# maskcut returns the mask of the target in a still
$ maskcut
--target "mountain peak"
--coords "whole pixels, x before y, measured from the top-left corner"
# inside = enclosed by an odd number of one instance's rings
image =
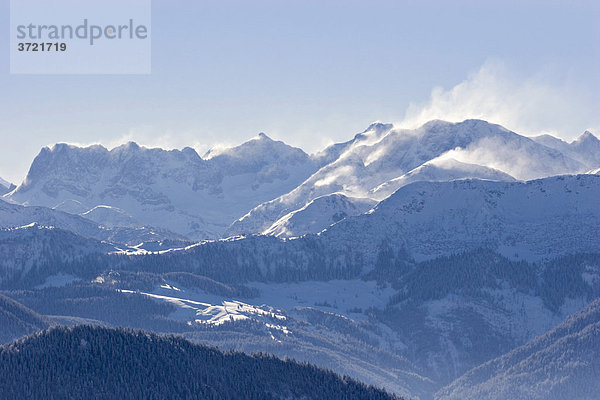
[[[588,142],[591,143],[596,142],[600,142],[600,140],[593,134],[590,131],[586,130],[585,132],[575,139],[573,143],[584,143]]]
[[[377,131],[388,130],[392,128],[393,128],[393,124],[386,124],[379,121],[375,121],[368,126],[366,130],[361,133],[366,133],[372,131]]]
[[[386,124],[379,122],[374,122],[367,127],[367,129],[362,132],[355,135],[353,141],[354,143],[361,142],[365,140],[376,140],[384,136],[388,132],[394,128],[393,124]]]
[[[42,148],[41,153],[65,153],[69,151],[69,150],[77,147],[77,146],[66,143],[56,143],[55,144],[51,146],[47,146]]]
[[[141,148],[137,143],[133,141],[129,141],[129,142],[123,144],[112,149],[118,152],[123,151],[135,151],[140,149]]]
[[[308,159],[309,157],[302,149],[291,146],[282,141],[272,139],[263,132],[249,140],[235,147],[211,149],[205,154],[203,158],[207,159],[219,157],[232,157],[238,159],[244,159],[249,162],[255,162],[259,160],[265,160],[270,159],[291,157],[295,159]]]
[[[62,142],[53,144],[52,146],[46,146],[42,148],[41,153],[45,152],[56,153],[66,153],[73,150],[81,150],[85,151],[92,150],[109,151],[105,147],[99,144],[84,145],[68,143]]]
[[[563,139],[547,133],[543,134],[542,134],[535,136],[529,137],[533,140],[542,142],[547,142],[551,141],[558,142],[566,143]]]
[[[257,140],[273,141],[270,137],[263,132],[260,132],[257,136]]]
[[[445,126],[452,125],[452,123],[444,120],[438,119],[434,119],[427,122],[422,125],[422,128],[425,129],[431,128],[439,126]]]
[[[433,119],[423,124],[421,128],[427,130],[434,128],[447,127],[463,127],[467,128],[476,129],[484,127],[486,128],[493,127],[498,127],[504,130],[508,130],[500,125],[495,124],[485,120],[479,119],[466,119],[462,121],[456,122],[452,122],[444,120],[438,119]]]

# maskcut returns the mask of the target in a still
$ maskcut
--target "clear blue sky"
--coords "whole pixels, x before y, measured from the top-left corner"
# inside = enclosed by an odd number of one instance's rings
[[[600,1],[327,1],[246,1],[209,0],[195,1],[153,0],[152,20],[152,74],[135,76],[89,76],[10,75],[8,43],[9,0],[0,0],[0,31],[4,32],[0,46],[0,177],[19,183],[42,146],[58,142],[88,143],[97,142],[110,146],[126,140],[136,140],[142,144],[174,147],[193,146],[202,151],[213,145],[238,144],[262,131],[273,137],[314,152],[330,142],[346,140],[373,121],[417,123],[428,118],[486,117],[523,133],[551,132],[570,140],[586,129],[600,129]]]

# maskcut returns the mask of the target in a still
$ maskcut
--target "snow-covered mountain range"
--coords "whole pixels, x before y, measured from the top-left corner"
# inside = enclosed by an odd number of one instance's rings
[[[35,159],[25,180],[8,198],[19,204],[44,206],[82,215],[106,226],[156,226],[195,239],[218,238],[229,224],[255,206],[293,189],[317,169],[319,164],[301,150],[272,140],[263,134],[237,147],[207,154],[202,158],[191,148],[169,151],[141,147],[134,143],[129,143],[110,150],[98,145],[84,148],[63,144],[43,149]]]
[[[246,234],[264,232],[276,221],[289,213],[302,208],[315,198],[338,192],[350,197],[370,198],[379,202],[405,184],[419,180],[442,181],[455,179],[474,178],[497,180],[532,179],[562,174],[584,173],[599,164],[592,159],[585,164],[556,149],[547,146],[493,124],[478,120],[468,120],[461,123],[451,123],[440,121],[432,121],[415,130],[397,129],[390,125],[374,124],[351,142],[331,147],[337,157],[292,191],[255,208],[233,224],[227,232],[231,234]],[[600,142],[593,135],[583,134],[591,142]],[[573,153],[584,152],[582,148],[573,145]]]
[[[562,174],[593,172],[600,167],[598,152],[600,142],[591,132],[586,132],[570,144],[547,135],[529,139],[497,125],[479,120],[469,120],[459,123],[432,121],[415,130],[400,129],[388,124],[375,123],[349,141],[333,145],[313,156],[261,134],[238,147],[210,151],[201,157],[192,149],[175,150],[149,149],[129,143],[110,150],[98,145],[83,148],[62,144],[43,149],[35,159],[26,178],[16,189],[4,196],[6,200],[20,204],[43,206],[83,216],[105,227],[157,227],[194,240],[219,238],[234,235],[263,233],[286,237],[318,232],[347,216],[362,213],[403,186],[416,181],[445,181],[470,178],[500,181],[526,180]]]

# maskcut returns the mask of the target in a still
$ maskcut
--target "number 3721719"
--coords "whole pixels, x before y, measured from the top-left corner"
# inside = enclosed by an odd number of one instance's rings
[[[57,43],[45,42],[39,43],[35,42],[31,43],[19,42],[17,46],[18,51],[23,52],[21,51],[32,52],[63,52],[67,50],[67,46],[66,43]]]

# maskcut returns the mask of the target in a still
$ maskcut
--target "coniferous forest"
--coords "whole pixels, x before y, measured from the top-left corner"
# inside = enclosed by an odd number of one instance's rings
[[[380,390],[305,363],[301,364],[291,360],[282,360],[266,355],[250,355],[234,352],[222,352],[217,349],[194,344],[182,338],[129,330],[80,325],[72,328],[60,327],[41,332],[0,348],[0,397],[7,399],[215,399],[337,399],[362,399],[385,400],[398,398]]]

